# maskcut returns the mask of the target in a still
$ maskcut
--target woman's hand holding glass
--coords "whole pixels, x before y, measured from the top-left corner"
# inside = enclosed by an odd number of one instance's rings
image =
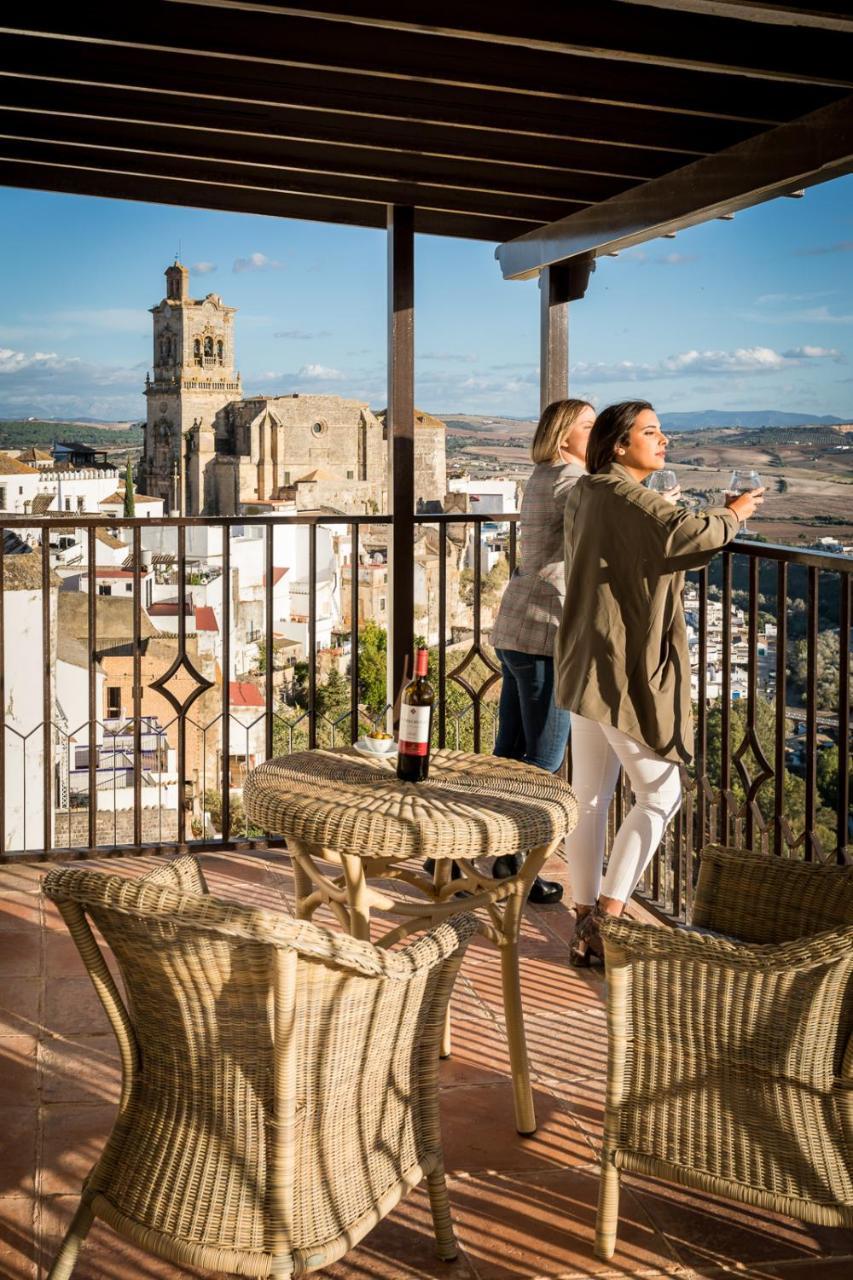
[[[732,475],[729,488],[725,496],[726,504],[737,516],[742,526],[742,531],[747,532],[746,521],[754,515],[757,509],[763,502],[764,487],[757,472],[752,470],[739,471],[735,470]]]
[[[675,471],[670,469],[662,469],[651,473],[646,483],[648,488],[658,493],[668,501],[675,505],[681,497],[681,489]]]

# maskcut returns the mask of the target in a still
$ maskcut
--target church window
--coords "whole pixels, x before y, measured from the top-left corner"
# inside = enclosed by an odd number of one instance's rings
[[[194,340],[194,359],[195,363],[201,365],[202,361],[201,342],[198,338]]]
[[[0,489],[0,509],[5,509],[7,500],[6,493],[6,489],[3,485]]]
[[[213,337],[207,336],[204,340],[204,356],[207,358],[213,358]]]
[[[311,429],[313,435],[318,437],[323,435],[327,429],[327,421],[320,419],[322,420],[315,421]]]
[[[352,470],[348,470],[346,474],[347,474],[347,479],[350,480],[354,479],[354,473]]]
[[[223,366],[224,360],[224,345],[222,341],[217,342],[217,353],[218,363]]]

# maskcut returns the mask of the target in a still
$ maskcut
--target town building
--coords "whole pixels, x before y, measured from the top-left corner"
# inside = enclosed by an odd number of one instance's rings
[[[376,513],[388,507],[386,427],[364,402],[337,396],[302,394],[243,397],[241,376],[235,367],[234,310],[212,292],[199,301],[189,296],[189,271],[177,261],[166,270],[167,296],[153,308],[154,372],[146,378],[147,416],[138,482],[141,489],[164,500],[168,511],[180,514],[238,515],[249,511],[253,504],[293,503],[298,511],[327,507],[342,513]],[[415,497],[420,504],[444,501],[446,479],[444,423],[420,413],[416,422]]]

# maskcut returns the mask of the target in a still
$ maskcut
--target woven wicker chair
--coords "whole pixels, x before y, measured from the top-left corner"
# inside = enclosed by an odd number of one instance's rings
[[[611,919],[602,926],[607,962],[609,1062],[602,1171],[595,1252],[606,1260],[615,1252],[620,1169],[641,1172],[823,1225],[853,1227],[853,867],[819,866],[712,846],[703,852],[693,923],[720,936]]]
[[[197,861],[185,856],[139,881],[82,869],[53,870],[44,881],[44,893],[59,905],[107,1013],[122,1052],[123,1083],[116,1126],[84,1186],[81,1202],[50,1273],[51,1280],[69,1278],[93,1217],[101,1218],[126,1239],[173,1263],[246,1276],[297,1276],[329,1265],[355,1244],[425,1177],[427,1182],[440,1258],[456,1256],[442,1159],[437,1088],[439,1043],[447,1002],[465,947],[477,925],[471,916],[457,916],[397,953],[273,913],[209,897]],[[121,998],[89,924],[96,925],[118,960],[127,997]]]

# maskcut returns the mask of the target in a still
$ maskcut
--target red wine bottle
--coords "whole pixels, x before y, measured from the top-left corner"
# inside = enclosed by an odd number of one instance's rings
[[[428,667],[428,649],[422,648],[416,653],[414,678],[404,689],[401,700],[398,745],[397,775],[400,780],[408,782],[421,782],[427,780],[429,768],[430,742],[434,697],[434,690],[426,678]]]

